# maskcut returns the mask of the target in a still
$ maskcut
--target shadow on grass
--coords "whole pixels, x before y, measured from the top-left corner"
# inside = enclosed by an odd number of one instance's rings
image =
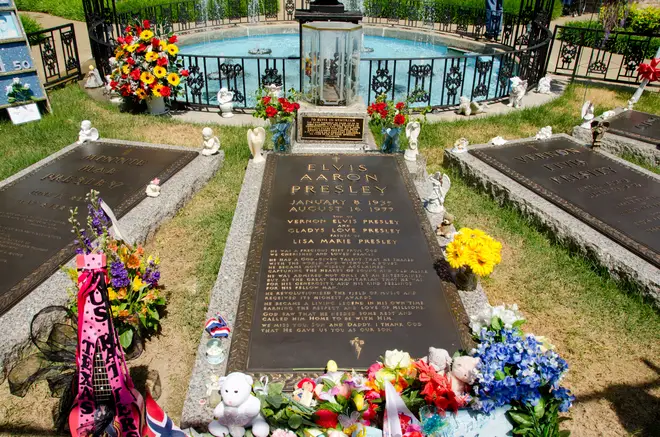
[[[642,359],[641,362],[656,373],[657,378],[652,381],[634,385],[620,384],[612,385],[601,391],[578,396],[575,403],[586,403],[604,399],[612,405],[622,426],[631,434],[637,436],[660,436],[660,398],[652,395],[650,391],[660,388],[660,368],[647,359]]]

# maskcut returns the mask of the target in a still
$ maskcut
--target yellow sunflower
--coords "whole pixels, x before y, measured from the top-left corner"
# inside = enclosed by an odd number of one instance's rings
[[[179,50],[177,46],[173,44],[171,44],[167,46],[167,49],[166,49],[169,54],[173,56],[177,55],[177,54]]]
[[[154,82],[156,80],[155,79],[154,75],[149,72],[146,71],[142,73],[140,78],[142,82],[148,85]]]
[[[138,45],[139,44],[133,44],[126,47],[126,50],[131,53],[135,51],[137,49]]]
[[[149,41],[154,37],[154,33],[152,31],[148,30],[143,30],[140,34],[140,39],[142,39],[144,41]]]
[[[154,96],[157,97],[162,97],[161,91],[164,86],[161,84],[157,84],[153,89],[152,91]]]
[[[156,66],[153,71],[153,74],[159,79],[164,77],[167,75],[167,71],[164,67],[160,66]]]
[[[146,53],[145,58],[148,62],[152,62],[158,60],[159,56],[157,52],[151,51],[150,51]]]
[[[145,99],[147,96],[145,90],[138,88],[135,92],[136,96],[141,100]]]
[[[449,243],[446,249],[446,258],[451,267],[455,268],[459,268],[466,264],[468,260],[467,257],[467,251],[465,246],[459,242],[454,241]]]
[[[167,41],[163,40],[161,40],[160,43],[160,47],[162,51],[167,51],[168,49],[168,45]]]
[[[173,86],[178,86],[180,82],[180,77],[175,73],[169,73],[171,74],[167,75],[167,81]]]
[[[121,69],[123,74],[129,74],[131,70],[131,69],[130,65],[126,64],[124,65],[123,65]]]

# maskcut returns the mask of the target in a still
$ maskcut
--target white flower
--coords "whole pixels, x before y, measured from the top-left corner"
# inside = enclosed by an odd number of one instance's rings
[[[411,358],[409,353],[401,351],[394,349],[396,350],[386,351],[384,359],[384,366],[390,369],[403,368],[409,367],[411,363]]]
[[[20,84],[20,79],[16,77],[14,78],[13,79],[13,84]]]
[[[511,329],[515,323],[521,320],[525,320],[523,315],[518,309],[517,304],[514,304],[507,308],[505,305],[495,307],[489,306],[476,315],[470,317],[470,327],[473,333],[478,334],[483,327],[490,329],[491,324],[494,317],[499,318],[502,322],[504,328]]]
[[[24,91],[25,90],[29,90],[30,89],[30,85],[29,83],[25,83],[23,86]]]
[[[601,116],[602,119],[604,120],[611,117],[615,115],[615,112],[611,110],[607,110],[609,111],[605,111]]]
[[[8,95],[12,92],[13,88],[11,85],[9,85],[5,87],[6,94]]]
[[[535,137],[537,140],[541,140],[548,139],[552,136],[552,128],[551,126],[548,126],[541,128],[538,132]]]
[[[109,62],[110,66],[111,66],[115,67],[113,66],[117,65],[117,61],[115,57],[111,57],[110,59],[109,57]]]

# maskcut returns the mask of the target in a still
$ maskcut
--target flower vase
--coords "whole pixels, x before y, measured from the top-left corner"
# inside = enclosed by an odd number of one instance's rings
[[[456,285],[459,290],[468,291],[474,291],[477,287],[478,283],[478,279],[475,273],[468,266],[464,266],[457,270],[455,279]]]
[[[273,136],[272,138],[273,142],[273,149],[275,152],[286,153],[290,152],[291,144],[291,130],[294,123],[287,121],[280,121],[282,122],[271,121],[270,130]]]
[[[148,110],[151,115],[162,115],[167,112],[167,108],[165,104],[165,100],[164,97],[152,97],[147,100],[147,106]]]
[[[384,153],[395,153],[399,152],[400,146],[400,137],[401,128],[397,127],[382,129],[383,137],[383,143],[380,150]]]

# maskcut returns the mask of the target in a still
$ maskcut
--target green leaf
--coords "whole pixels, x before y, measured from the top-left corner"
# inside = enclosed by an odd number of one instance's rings
[[[540,419],[544,416],[545,412],[545,403],[543,399],[542,397],[534,408],[534,415],[536,419]]]
[[[132,343],[133,339],[133,330],[129,329],[127,329],[127,330],[120,334],[119,339],[121,345],[124,349],[128,349]]]
[[[289,416],[288,423],[289,427],[294,430],[299,428],[302,424],[303,421],[301,416],[297,414],[295,414],[290,417]]]
[[[495,372],[495,378],[497,381],[501,381],[501,380],[505,379],[506,376],[505,373],[499,370]]]
[[[514,329],[519,328],[525,323],[525,320],[523,319],[516,321],[512,326]]]
[[[532,426],[533,424],[531,417],[531,416],[521,413],[509,411],[509,415],[513,421],[527,428]]]
[[[268,395],[271,396],[277,395],[281,395],[284,385],[284,383],[270,383],[268,386]]]
[[[498,318],[500,317],[493,317],[491,321],[491,327],[497,331],[500,331],[502,328],[502,324],[500,319]]]
[[[337,403],[342,404],[340,405],[345,405],[347,402],[347,398],[341,395],[337,395],[336,398]]]
[[[150,309],[149,312],[150,316],[156,320],[159,320],[159,315],[157,311],[153,309]]]
[[[559,432],[559,437],[569,437],[570,435],[570,431],[568,430],[563,430]]]
[[[274,413],[272,409],[268,408],[262,408],[261,412],[264,417],[266,418],[271,417]]]
[[[281,406],[284,400],[282,396],[278,394],[279,395],[268,395],[265,400],[269,404],[275,409],[279,409]]]

